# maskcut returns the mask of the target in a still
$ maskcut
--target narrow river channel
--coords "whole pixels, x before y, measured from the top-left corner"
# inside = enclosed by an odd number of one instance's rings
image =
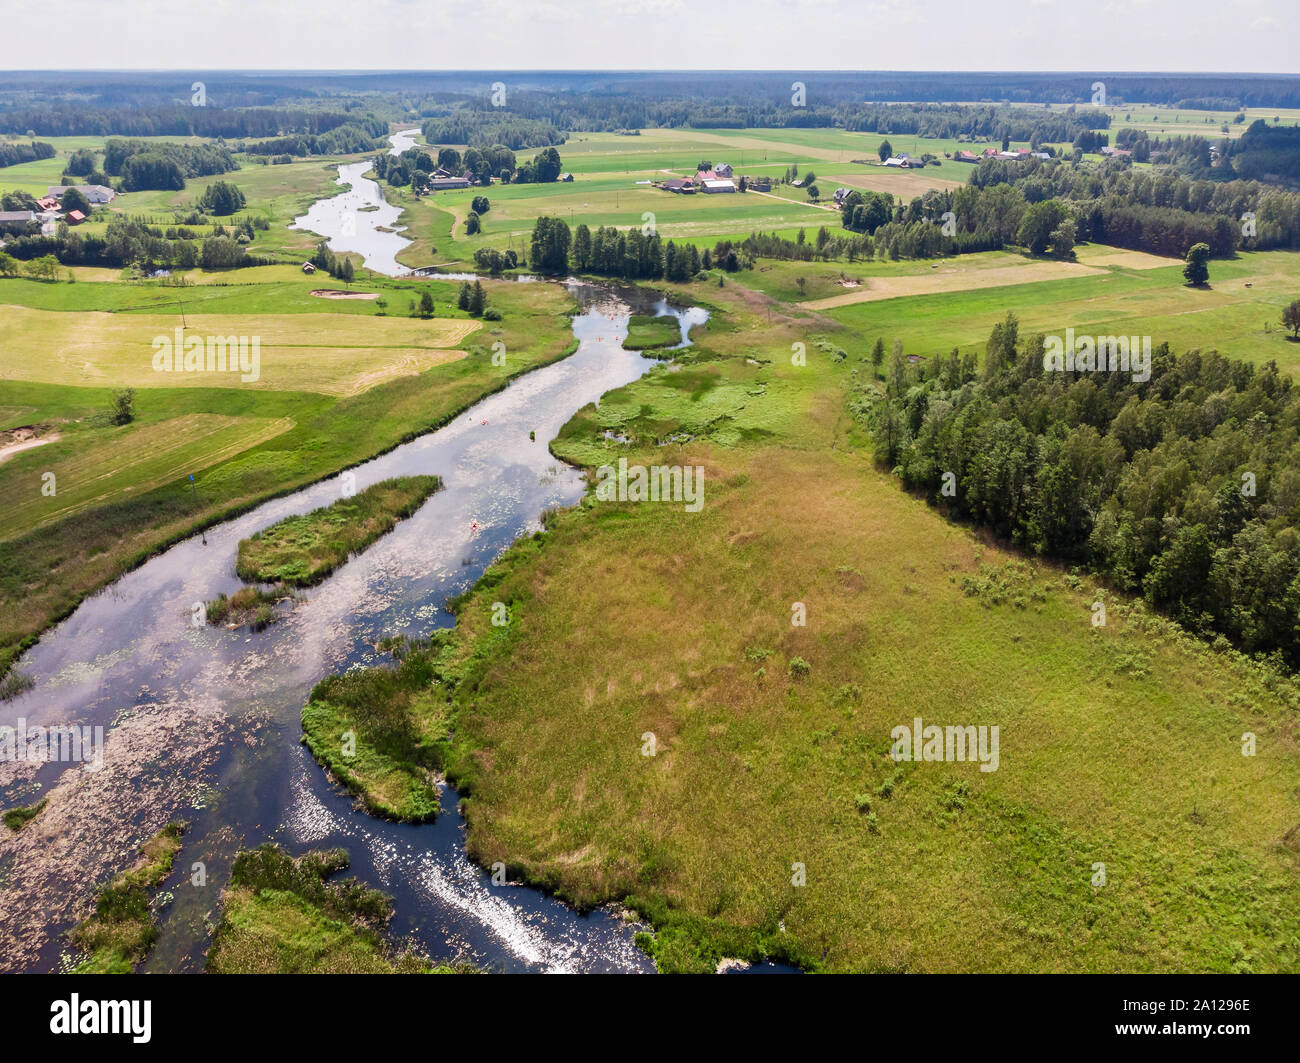
[[[51,807],[15,838],[32,840],[0,862],[0,970],[57,970],[73,903],[128,860],[135,845],[169,818],[184,817],[191,825],[164,894],[159,939],[144,968],[151,971],[201,971],[232,854],[270,839],[295,852],[339,845],[351,854],[351,873],[395,898],[394,933],[436,959],[464,958],[495,971],[650,971],[653,964],[632,944],[637,925],[606,909],[585,915],[536,890],[520,886],[493,887],[486,872],[467,860],[455,792],[443,792],[443,814],[434,825],[400,825],[372,818],[333,785],[301,746],[300,710],[312,686],[327,674],[387,660],[374,652],[373,641],[395,632],[419,635],[455,622],[442,603],[470,586],[517,536],[536,530],[544,509],[577,503],[585,489],[581,474],[550,456],[546,444],[578,409],[646,373],[656,362],[622,349],[629,312],[671,312],[687,330],[708,316],[698,308],[676,308],[640,290],[568,282],[581,310],[572,320],[578,350],[568,358],[520,377],[443,427],[349,471],[357,490],[386,477],[435,472],[446,484],[416,514],[313,590],[283,620],[256,634],[192,624],[193,605],[240,588],[233,566],[238,540],[281,519],[336,501],[349,474],[328,479],[180,542],[84,602],[17,662],[37,685],[0,708],[0,725],[103,725],[107,733],[103,771],[58,764],[0,777],[4,808],[48,793]],[[199,864],[205,883],[192,883]]]

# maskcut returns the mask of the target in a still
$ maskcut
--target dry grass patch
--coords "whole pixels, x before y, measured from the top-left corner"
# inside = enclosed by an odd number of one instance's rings
[[[1021,264],[991,268],[971,268],[960,259],[940,260],[930,273],[916,275],[866,278],[862,287],[845,294],[807,302],[801,305],[809,309],[819,310],[900,297],[989,288],[1079,277],[1103,273],[1103,269],[1078,263],[1034,260],[1027,260]]]
[[[261,357],[256,380],[244,381],[239,371],[161,372],[154,369],[155,340],[161,337],[173,343],[179,323],[174,316],[93,312],[68,313],[6,305],[0,318],[0,347],[9,352],[0,368],[0,379],[107,387],[244,387],[271,390],[309,391],[340,396],[354,395],[395,377],[414,374],[465,356],[459,345],[482,324],[466,319],[417,319],[340,314],[189,315],[185,336],[230,337],[257,338]]]

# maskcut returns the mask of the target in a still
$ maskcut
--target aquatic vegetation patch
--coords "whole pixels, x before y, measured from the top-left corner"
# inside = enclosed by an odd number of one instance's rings
[[[628,350],[646,350],[674,346],[681,342],[681,327],[677,318],[671,315],[654,316],[635,314],[629,318],[628,335],[621,346]]]
[[[223,593],[205,605],[206,620],[209,624],[237,628],[247,625],[253,631],[260,631],[284,615],[275,608],[282,601],[293,601],[297,598],[293,593],[282,588],[268,590],[258,587],[245,587],[229,596]]]
[[[3,814],[3,822],[10,830],[17,832],[38,815],[46,806],[48,799],[44,799],[27,806],[20,806],[7,810]]]
[[[304,587],[320,583],[353,554],[361,552],[393,528],[398,521],[412,515],[429,496],[442,487],[442,480],[436,476],[412,476],[387,479],[330,505],[299,516],[289,517],[240,542],[235,572],[246,581]]]
[[[331,881],[331,877],[350,864],[345,850],[310,851],[295,859],[272,843],[235,855],[229,886],[222,893],[221,917],[206,964],[210,973],[431,973],[465,969],[461,967],[435,966],[418,954],[393,950],[383,934],[393,912],[389,897],[354,879]]]
[[[74,968],[73,973],[130,973],[145,957],[154,943],[157,933],[149,893],[158,888],[171,872],[174,858],[181,846],[180,838],[186,828],[183,822],[173,820],[141,847],[139,856],[131,868],[116,875],[98,894],[94,912],[70,931],[69,940],[80,951],[89,955]]]
[[[395,820],[421,822],[435,819],[439,809],[438,776],[443,760],[443,747],[450,734],[450,690],[453,683],[440,666],[442,640],[415,643],[393,639],[382,646],[394,654],[395,666],[357,669],[322,680],[312,692],[302,714],[304,741],[315,758],[374,814]]]

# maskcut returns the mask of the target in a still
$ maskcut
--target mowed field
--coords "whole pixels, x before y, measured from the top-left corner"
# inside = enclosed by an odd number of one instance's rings
[[[119,496],[140,493],[219,464],[294,427],[290,418],[240,417],[209,414],[192,414],[142,426],[132,425],[106,429],[92,447],[79,446],[77,437],[56,440],[43,446],[38,454],[29,451],[13,456],[14,469],[5,471],[12,486],[27,489],[14,491],[0,518],[0,540],[31,530]],[[48,495],[40,490],[50,474],[56,494]]]
[[[456,773],[469,782],[469,850],[584,902],[626,897],[658,921],[653,951],[662,969],[708,971],[728,955],[773,952],[819,969],[869,971],[1271,971],[1300,969],[1299,803],[1293,683],[1268,688],[1252,665],[1189,640],[1133,603],[1108,594],[1108,626],[1091,626],[1095,588],[1050,566],[1033,564],[951,524],[875,468],[861,431],[846,412],[844,391],[869,336],[819,332],[816,320],[781,311],[772,318],[738,285],[713,295],[719,314],[681,367],[660,369],[576,416],[553,449],[592,466],[617,460],[702,466],[705,505],[594,503],[565,514],[542,542],[523,541],[458,613],[470,690],[457,721]],[[999,726],[1000,763],[992,773],[972,763],[894,763],[889,732],[919,716],[926,724]],[[809,339],[808,367],[771,355]],[[855,352],[839,364],[816,343],[820,335]],[[685,445],[653,446],[677,424],[695,437]],[[491,627],[492,602],[510,603],[510,628]],[[1242,732],[1260,734],[1260,756],[1241,756]],[[611,424],[635,441],[622,447],[602,434]],[[791,624],[795,602],[806,609],[806,626]]]
[[[1238,111],[1210,111],[1202,109],[1183,109],[1167,105],[1140,103],[1126,103],[1119,105],[1108,105],[1102,108],[1111,118],[1112,141],[1114,132],[1127,128],[1143,130],[1151,137],[1188,136],[1201,136],[1214,140],[1225,136],[1221,126],[1228,125],[1227,136],[1232,139],[1239,138],[1254,121],[1262,119],[1271,124],[1292,126],[1300,124],[1300,109],[1286,108],[1251,107],[1240,109],[1245,118],[1240,123],[1233,121]],[[1067,110],[1069,105],[1053,104],[1051,110]]]
[[[1105,248],[1088,267],[1089,255],[1080,253],[1085,264],[1068,277],[1052,276],[1049,263],[1026,261],[1023,267],[999,267],[953,274],[937,287],[929,276],[893,279],[894,298],[882,287],[876,299],[869,288],[864,299],[825,308],[822,312],[852,329],[904,340],[908,353],[923,355],[946,353],[956,347],[981,352],[993,323],[1012,309],[1020,318],[1022,331],[1062,334],[1070,326],[1079,334],[1151,335],[1153,345],[1168,341],[1179,352],[1198,347],[1258,363],[1274,360],[1285,373],[1300,374],[1300,347],[1280,323],[1282,308],[1300,296],[1300,255],[1283,251],[1240,254],[1237,259],[1211,262],[1211,287],[1205,290],[1188,288],[1183,283],[1180,265],[1158,266],[1140,259],[1135,265],[1101,265],[1118,252]],[[1017,273],[1006,271],[1024,268],[1027,283],[1014,283]],[[1039,280],[1028,279],[1047,266]],[[924,290],[906,292],[909,284]],[[983,276],[995,284],[981,285]]]
[[[260,364],[257,379],[245,381],[238,371],[160,372],[152,364],[158,343],[165,341],[168,352],[174,348],[180,323],[171,315],[54,312],[7,305],[0,316],[0,347],[11,352],[0,367],[0,379],[102,387],[210,387],[223,385],[344,395],[354,394],[396,376],[415,374],[464,355],[459,347],[481,324],[473,320],[384,318],[326,314],[188,315],[182,337],[242,337],[250,348],[253,336],[260,342]]]

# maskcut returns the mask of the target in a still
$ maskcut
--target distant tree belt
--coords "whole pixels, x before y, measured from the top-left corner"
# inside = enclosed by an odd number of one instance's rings
[[[43,142],[21,142],[17,143],[0,143],[0,168],[54,157],[55,151],[53,145]]]
[[[178,190],[184,188],[186,178],[220,174],[239,169],[239,164],[226,146],[214,144],[189,144],[110,138],[105,143],[103,168],[106,174],[121,177],[124,192],[151,189]]]
[[[314,155],[352,154],[372,150],[386,143],[387,123],[371,115],[362,120],[353,120],[324,132],[311,134],[305,133],[240,144],[237,149],[256,155],[304,157]]]
[[[48,136],[84,135],[95,136],[191,136],[237,138],[263,138],[298,132],[320,134],[360,120],[355,114],[319,110],[311,108],[235,107],[155,106],[128,104],[112,107],[98,107],[58,102],[0,111],[0,132],[22,135],[31,129]],[[387,124],[367,115],[367,120],[379,125],[375,137],[386,131]]]
[[[31,128],[42,135],[268,137],[297,133],[320,133],[355,120],[358,110],[343,110],[347,103],[395,119],[414,110],[429,120],[457,117],[462,101],[500,123],[518,119],[545,121],[558,129],[630,130],[656,126],[772,126],[813,124],[825,115],[850,117],[889,108],[893,127],[876,131],[906,134],[929,132],[908,127],[907,113],[930,107],[951,111],[964,103],[991,125],[1044,103],[1080,105],[1073,119],[1106,120],[1089,104],[1091,80],[1080,75],[1018,71],[995,72],[818,72],[805,76],[808,107],[791,108],[791,76],[764,72],[563,72],[530,74],[527,90],[517,89],[506,76],[509,115],[486,106],[483,76],[446,72],[357,74],[346,79],[353,96],[341,101],[337,77],[315,74],[265,76],[239,73],[213,74],[206,80],[207,107],[189,106],[188,84],[178,85],[175,73],[69,75],[65,73],[27,73],[0,78],[0,132],[23,134]],[[1186,74],[1107,74],[1105,80],[1109,99],[1230,112],[1247,107],[1300,108],[1300,85],[1295,77]],[[549,142],[532,140],[511,147],[539,147]],[[510,143],[497,136],[479,144]],[[1057,121],[1064,111],[1045,116]]]
[[[1168,157],[1168,164],[1155,171],[1135,170],[1125,159],[1098,163],[1051,160],[984,160],[969,175],[970,188],[989,190],[1001,185],[1011,186],[1028,203],[1056,197],[1068,202],[1081,238],[1182,257],[1192,242],[1208,242],[1216,255],[1230,254],[1239,246],[1251,249],[1300,248],[1300,191],[1252,180],[1224,178],[1233,175],[1232,160],[1209,168],[1209,142],[1192,136],[1167,149],[1152,147],[1150,158]],[[1300,164],[1300,136],[1292,149],[1281,148],[1293,137],[1274,138],[1270,129],[1266,138],[1251,135],[1251,144],[1231,157],[1252,166],[1273,151],[1289,151],[1293,163]],[[953,199],[959,227],[968,227],[980,209],[978,198]],[[1254,236],[1243,236],[1243,215],[1254,213]],[[1135,145],[1138,141],[1121,129],[1116,141]]]
[[[467,106],[448,117],[431,119],[422,124],[424,139],[431,144],[461,144],[481,148],[497,145],[502,145],[513,150],[560,145],[566,140],[564,134],[553,125],[550,119],[527,119],[515,116],[505,117],[495,111],[483,111]]]
[[[982,524],[1027,550],[1088,567],[1201,635],[1221,635],[1247,652],[1271,655],[1295,669],[1300,665],[1300,392],[1271,360],[1261,367],[1196,350],[1177,356],[1163,343],[1151,353],[1149,380],[1119,371],[1047,372],[1044,367],[1045,336],[1020,337],[1017,318],[1011,314],[991,332],[981,369],[972,355],[934,356],[911,366],[896,343],[883,397],[872,384],[859,385],[850,407],[873,431],[877,461],[956,516]]]

